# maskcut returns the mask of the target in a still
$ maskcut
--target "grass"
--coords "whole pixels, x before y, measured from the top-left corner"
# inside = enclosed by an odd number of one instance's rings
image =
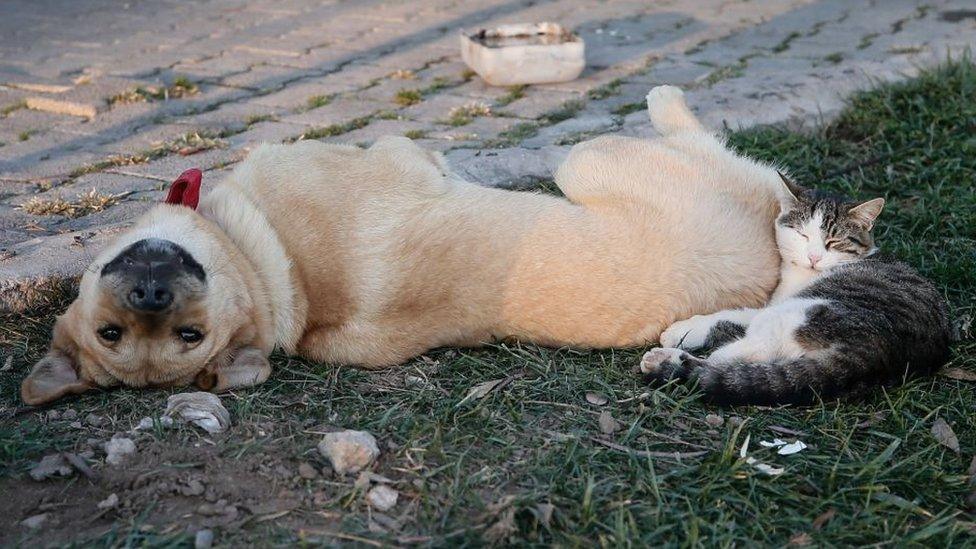
[[[199,85],[185,77],[177,77],[172,83],[166,86],[142,86],[131,89],[111,97],[108,100],[109,105],[119,105],[142,102],[162,101],[190,96],[199,93]]]
[[[401,500],[387,516],[367,509],[354,479],[329,477],[267,485],[267,495],[290,490],[307,498],[299,509],[275,521],[251,521],[236,529],[217,529],[217,542],[227,545],[333,543],[359,538],[391,544],[410,538],[431,546],[476,545],[491,541],[521,545],[602,546],[753,546],[820,545],[974,546],[974,517],[965,500],[976,488],[967,467],[976,448],[976,385],[939,376],[876,393],[865,401],[828,403],[807,408],[715,408],[702,405],[694,391],[677,385],[649,391],[632,372],[643,350],[582,351],[544,348],[510,342],[475,350],[439,349],[386,373],[337,368],[275,354],[273,376],[264,385],[223,397],[236,423],[230,436],[211,440],[187,428],[144,435],[139,448],[154,444],[198,454],[212,448],[219,458],[205,469],[215,475],[244,463],[323,464],[314,449],[324,427],[333,426],[368,430],[376,436],[384,453],[376,471],[394,480]],[[801,134],[770,126],[731,134],[730,143],[742,152],[784,165],[802,182],[860,197],[884,196],[889,200],[876,231],[881,248],[914,264],[944,290],[958,319],[972,319],[976,304],[976,197],[972,184],[976,170],[976,68],[963,61],[911,81],[856,95],[840,118],[817,131]],[[23,474],[30,462],[53,450],[79,450],[91,436],[104,438],[161,409],[168,391],[93,392],[57,406],[110,417],[111,427],[100,434],[45,419],[44,412],[17,413],[17,385],[46,342],[54,314],[67,305],[72,293],[53,290],[44,303],[23,314],[0,318],[0,346],[13,357],[13,371],[0,376],[0,486]],[[173,543],[188,520],[153,512],[155,500],[119,510],[109,533],[81,539],[104,545]],[[787,458],[758,448],[758,440],[802,438],[811,448]],[[766,477],[737,457],[746,435],[756,458],[787,469],[780,477]],[[949,422],[963,446],[960,456],[939,444],[930,433],[936,417]],[[951,359],[954,367],[976,370],[976,341],[965,332]],[[88,483],[61,480],[31,486],[53,485],[67,502]],[[482,398],[462,402],[473,386],[499,378],[506,382]],[[622,425],[613,435],[600,433],[600,412],[607,412]],[[644,452],[708,452],[701,457],[648,457]],[[599,407],[586,400],[588,391],[606,396],[610,403]]]
[[[474,101],[476,102],[470,102],[464,105],[452,108],[449,112],[447,123],[452,126],[457,127],[469,124],[474,118],[481,117],[491,116],[492,111],[490,106],[482,102]]]
[[[70,201],[61,197],[49,198],[32,197],[18,207],[30,215],[59,215],[64,217],[73,218],[79,217],[104,210],[118,203],[121,196],[117,195],[106,195],[100,193],[94,187],[88,192],[83,194]]]
[[[115,155],[94,163],[82,166],[72,171],[68,177],[76,178],[86,174],[99,172],[106,169],[130,165],[142,164],[171,155],[176,154],[187,156],[208,150],[225,147],[226,143],[219,133],[207,130],[188,132],[172,140],[158,143],[144,151],[133,154]]]

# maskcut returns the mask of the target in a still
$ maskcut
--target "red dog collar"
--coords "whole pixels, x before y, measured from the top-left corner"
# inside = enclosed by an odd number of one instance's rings
[[[202,176],[201,169],[193,168],[185,171],[172,183],[168,194],[165,203],[170,204],[187,206],[195,210],[198,206]]]

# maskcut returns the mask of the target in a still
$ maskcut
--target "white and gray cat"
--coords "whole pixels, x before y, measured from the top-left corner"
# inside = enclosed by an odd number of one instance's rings
[[[885,202],[880,198],[857,204],[830,193],[802,188],[781,175],[788,195],[774,228],[782,259],[781,281],[767,308],[727,310],[674,323],[661,335],[661,346],[645,354],[639,367],[653,383],[676,379],[697,382],[708,401],[723,404],[804,404],[861,392],[868,388],[897,382],[907,376],[928,374],[948,360],[951,331],[947,305],[937,288],[907,264],[879,256],[870,231]],[[686,350],[712,349],[708,358],[698,358]]]

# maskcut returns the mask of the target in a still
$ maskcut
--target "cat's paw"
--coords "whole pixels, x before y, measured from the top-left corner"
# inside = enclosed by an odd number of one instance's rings
[[[647,352],[642,358],[640,365],[640,371],[645,374],[658,374],[663,369],[669,366],[675,366],[680,365],[688,353],[676,348],[656,348]]]
[[[688,319],[676,322],[666,329],[660,336],[660,344],[664,347],[692,350],[703,348],[715,321],[709,315],[697,315]]]
[[[662,385],[674,379],[684,380],[688,378],[694,365],[693,357],[680,349],[666,348],[657,348],[645,353],[640,364],[640,370],[646,383],[653,386]]]

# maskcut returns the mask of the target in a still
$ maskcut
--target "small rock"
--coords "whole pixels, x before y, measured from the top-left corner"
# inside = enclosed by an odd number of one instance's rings
[[[23,520],[20,524],[25,527],[31,529],[37,529],[48,519],[48,515],[49,514],[45,513],[35,515]]]
[[[114,437],[105,444],[104,448],[107,455],[106,462],[112,465],[119,465],[131,454],[136,453],[136,448],[135,444],[131,439],[124,437]]]
[[[66,421],[73,421],[77,419],[78,415],[77,411],[71,408],[69,408],[62,411],[61,418]]]
[[[587,392],[585,395],[587,402],[593,405],[597,406],[601,406],[606,405],[609,401],[608,397],[600,393],[591,392]]]
[[[186,496],[197,496],[201,495],[205,492],[205,488],[204,484],[200,481],[196,479],[191,479],[186,485],[180,488],[181,493]]]
[[[103,425],[106,421],[104,417],[89,413],[85,419],[85,423],[93,427],[99,427]]]
[[[133,430],[145,430],[154,428],[156,424],[163,428],[169,428],[173,426],[174,422],[172,417],[164,415],[158,418],[146,417],[142,418]]]
[[[609,411],[605,410],[600,414],[598,422],[601,432],[605,434],[611,434],[621,429],[623,425],[613,417]]]
[[[380,452],[375,439],[370,433],[362,431],[347,430],[342,432],[328,433],[318,445],[318,449],[323,456],[328,458],[335,472],[339,474],[356,473],[368,466],[377,458]]]
[[[81,421],[74,421],[70,423],[69,422],[69,427],[73,428],[71,429],[79,430],[83,428],[83,425]]]
[[[208,549],[212,546],[214,538],[214,531],[207,529],[196,531],[194,542],[195,549]]]
[[[165,416],[177,417],[194,424],[212,434],[223,432],[231,426],[230,415],[217,396],[212,393],[200,391],[189,393],[181,393],[170,396],[167,400],[167,406],[165,412]]]
[[[103,510],[111,509],[116,507],[119,502],[119,498],[116,493],[111,493],[106,499],[102,501],[97,504],[97,508]]]
[[[304,479],[309,480],[315,479],[318,475],[318,471],[311,465],[303,462],[299,465],[298,469],[298,473],[300,477]]]
[[[41,481],[54,476],[67,476],[73,473],[73,469],[61,453],[44,456],[30,471],[29,474],[31,478],[37,481]]]
[[[49,410],[47,413],[46,417],[48,421],[55,421],[61,418],[61,414],[60,411],[56,410]]]
[[[728,422],[731,427],[736,428],[740,426],[744,423],[744,421],[741,417],[737,416],[730,416],[732,417],[728,418]]]
[[[705,416],[705,423],[711,427],[716,428],[721,427],[724,423],[724,418],[718,414],[710,413]]]
[[[367,500],[372,507],[383,512],[390,510],[396,505],[398,498],[398,491],[388,486],[380,484],[372,488],[367,494]]]

